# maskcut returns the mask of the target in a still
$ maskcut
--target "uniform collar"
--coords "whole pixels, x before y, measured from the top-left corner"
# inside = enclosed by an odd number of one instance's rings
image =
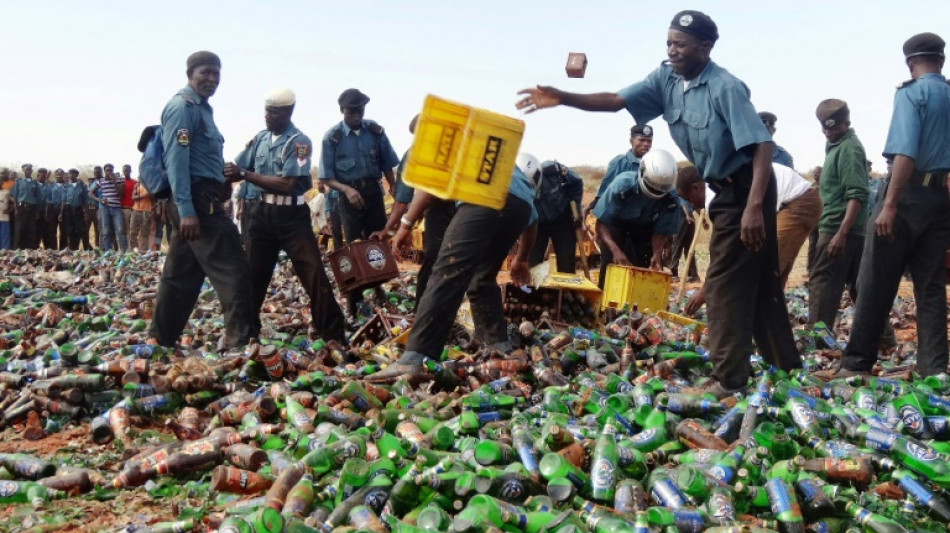
[[[694,89],[694,88],[707,82],[713,71],[716,67],[715,63],[710,59],[698,76],[688,81],[688,85],[684,92]],[[685,79],[682,75],[672,72],[672,75],[682,81]]]
[[[946,79],[941,73],[937,73],[933,72],[935,73],[927,73],[922,75],[917,79],[936,79],[942,81],[946,81]]]
[[[640,158],[636,157],[632,149],[629,149],[625,155],[627,161],[631,163],[638,163],[640,162]]]
[[[351,132],[358,136],[365,129],[366,125],[365,120],[361,122],[361,126],[359,130],[354,130],[349,127],[345,122],[346,121],[341,121],[342,128],[343,130],[344,136],[349,135]]]
[[[826,150],[831,148],[831,147],[840,145],[843,142],[848,139],[855,137],[856,135],[853,127],[849,127],[845,133],[838,141],[833,143],[829,142],[826,143]]]
[[[285,131],[279,135],[276,139],[272,141],[272,145],[280,144],[280,141],[293,135],[298,132],[294,124],[291,121]],[[273,134],[271,131],[265,130],[268,138],[271,139]]]
[[[205,99],[196,92],[190,85],[186,85],[186,86],[178,92],[185,96],[194,101],[195,103],[200,105],[205,102]]]

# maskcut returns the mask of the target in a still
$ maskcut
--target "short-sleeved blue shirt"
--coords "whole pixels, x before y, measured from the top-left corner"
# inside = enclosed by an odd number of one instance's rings
[[[342,183],[347,183],[363,179],[379,179],[385,170],[391,170],[399,164],[399,160],[384,130],[378,135],[370,130],[378,126],[371,121],[363,120],[360,130],[352,130],[342,121],[330,129],[323,137],[319,171],[320,179],[334,179]]]
[[[403,173],[404,173],[409,151],[407,150],[403,156],[398,166],[396,174],[396,180],[394,198],[396,202],[407,204],[411,203],[414,195],[414,188],[406,185],[403,179]]]
[[[661,115],[669,125],[672,137],[679,148],[697,168],[705,181],[716,181],[724,179],[752,161],[755,145],[771,141],[771,137],[758,116],[750,100],[750,92],[744,83],[724,69],[710,61],[699,75],[684,86],[684,78],[673,71],[669,63],[665,62],[642,81],[621,90],[618,94],[624,101],[627,109],[638,124],[645,124]]]
[[[81,182],[70,182],[62,186],[62,192],[63,196],[62,203],[70,207],[82,207],[86,202],[88,198],[88,193],[86,188]]]
[[[166,105],[162,113],[161,123],[162,129],[163,159],[169,181],[173,199],[181,217],[196,215],[192,201],[191,185],[201,180],[208,179],[224,182],[223,138],[213,121],[213,111],[207,100],[203,98],[188,85],[177,93]]]
[[[928,73],[902,86],[895,95],[893,114],[884,150],[884,156],[904,155],[914,160],[916,171],[923,172],[950,169],[950,92],[950,88],[945,77],[936,73]]]
[[[773,156],[772,161],[774,162],[790,168],[794,168],[793,163],[793,159],[789,152],[782,147],[776,144],[774,148]]]
[[[18,177],[11,189],[11,197],[15,203],[23,203],[33,205],[38,205],[43,203],[42,196],[42,192],[39,183],[33,179],[24,177]]]
[[[604,178],[602,180],[595,197],[600,198],[617,175],[623,172],[638,172],[640,163],[640,159],[635,156],[632,150],[629,150],[625,153],[617,156],[609,162]]]
[[[650,198],[640,192],[637,174],[632,172],[624,172],[617,176],[597,202],[592,212],[600,222],[608,224],[653,225],[655,234],[673,235],[678,232],[681,221],[681,211],[677,195],[672,192],[659,199]]]
[[[242,150],[235,159],[235,165],[262,175],[281,177],[295,180],[295,184],[288,194],[292,196],[302,195],[312,187],[310,172],[313,150],[311,140],[291,123],[285,131],[275,138],[270,131],[264,130],[255,135],[249,146]],[[266,191],[254,183],[246,183],[245,198],[256,198]]]
[[[518,198],[526,202],[531,207],[531,215],[527,224],[530,225],[538,219],[538,213],[534,205],[535,190],[532,184],[519,168],[515,166],[513,171],[511,180],[509,186],[508,192]]]

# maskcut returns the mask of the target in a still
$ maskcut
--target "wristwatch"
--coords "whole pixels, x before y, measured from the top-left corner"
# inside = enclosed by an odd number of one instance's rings
[[[242,168],[241,167],[239,175],[241,179],[245,179],[246,173],[246,169]]]

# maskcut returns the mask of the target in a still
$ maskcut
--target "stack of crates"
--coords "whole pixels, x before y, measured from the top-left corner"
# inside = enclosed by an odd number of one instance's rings
[[[413,144],[409,153],[403,176],[405,183],[444,199],[452,199],[496,209],[502,209],[507,198],[508,188],[524,130],[524,121],[428,95],[417,123]]]

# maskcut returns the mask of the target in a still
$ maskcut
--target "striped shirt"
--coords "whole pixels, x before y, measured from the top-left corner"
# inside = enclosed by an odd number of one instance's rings
[[[92,190],[100,189],[101,196],[105,204],[110,207],[121,207],[121,203],[124,190],[124,178],[117,176],[114,182],[111,181],[104,177],[97,180],[93,183]]]

